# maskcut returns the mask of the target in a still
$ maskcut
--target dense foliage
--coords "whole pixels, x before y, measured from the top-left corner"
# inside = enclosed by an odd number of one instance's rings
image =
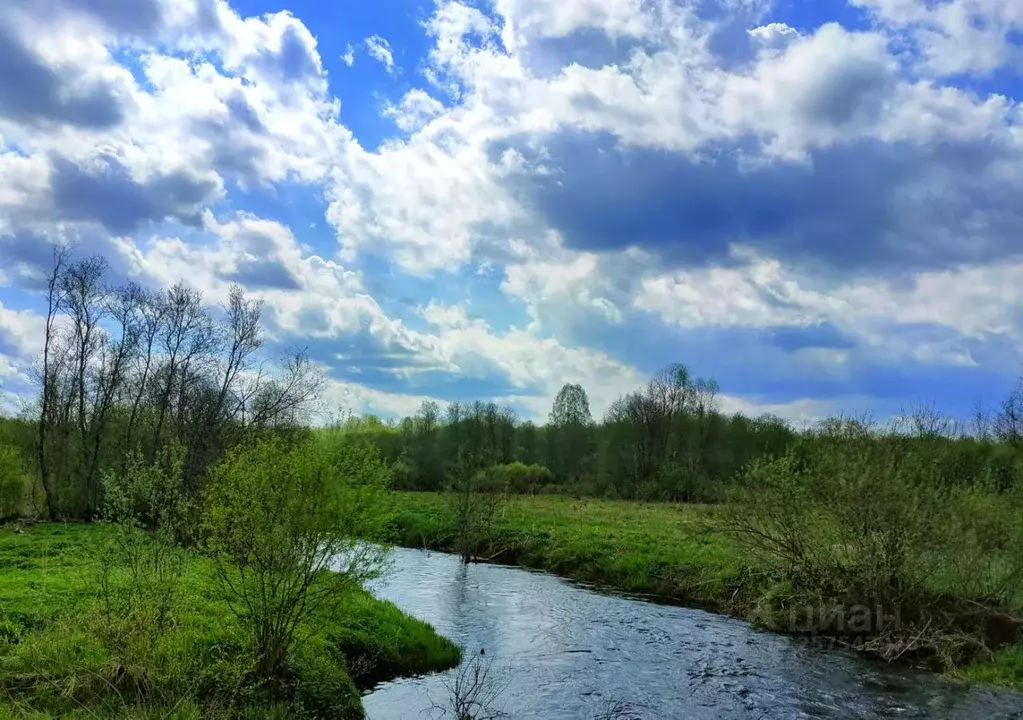
[[[257,659],[257,671],[264,680],[279,678],[286,669],[301,625],[314,613],[331,614],[347,592],[378,572],[383,556],[381,547],[366,541],[380,536],[386,518],[382,498],[388,477],[374,450],[351,442],[302,443],[290,448],[273,436],[252,445],[232,450],[214,470],[203,500],[202,539],[205,548],[211,556],[231,606],[253,638]]]
[[[414,415],[387,424],[375,416],[350,416],[337,422],[336,428],[371,441],[391,466],[394,489],[439,491],[447,487],[459,462],[467,462],[478,468],[491,468],[506,478],[511,493],[564,493],[582,496],[684,502],[723,502],[735,486],[751,479],[745,470],[754,461],[826,443],[828,423],[798,430],[774,416],[725,415],[717,409],[715,385],[709,381],[693,380],[682,365],[673,365],[658,373],[648,385],[613,402],[600,422],[592,421],[584,388],[567,384],[556,400],[547,424],[519,421],[513,412],[492,402],[453,402],[442,412],[436,403],[425,401]],[[967,429],[927,409],[920,409],[884,428],[874,427],[866,436],[886,453],[909,452],[928,455],[930,477],[940,484],[980,484],[1000,492],[1012,487],[1023,459],[1023,443],[1012,441],[1007,428],[1016,428],[1007,409]]]

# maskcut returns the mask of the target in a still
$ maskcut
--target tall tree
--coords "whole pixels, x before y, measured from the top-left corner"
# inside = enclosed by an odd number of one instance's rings
[[[589,425],[593,422],[589,406],[588,396],[584,388],[578,384],[565,384],[557,394],[549,418],[549,423],[556,427],[561,427],[573,425]]]
[[[64,267],[68,259],[69,249],[65,246],[54,247],[52,267],[46,279],[47,314],[45,320],[43,354],[41,376],[41,405],[38,426],[38,464],[49,516],[53,519],[58,511],[55,484],[52,479],[47,451],[48,439],[48,420],[54,413],[56,386],[56,379],[53,372],[53,361],[54,345],[57,339],[56,320],[63,306],[63,288],[61,283]]]
[[[567,483],[577,484],[591,464],[592,444],[592,420],[587,393],[580,384],[565,384],[556,396],[550,415],[548,432],[550,437],[549,452],[550,456],[549,463],[551,469],[558,478]]]

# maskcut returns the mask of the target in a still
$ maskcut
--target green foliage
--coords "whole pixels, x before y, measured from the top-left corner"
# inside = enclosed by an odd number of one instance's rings
[[[289,447],[273,436],[230,452],[213,473],[204,500],[202,535],[205,549],[214,558],[221,581],[235,611],[252,638],[257,656],[257,671],[266,681],[279,677],[287,665],[300,625],[313,613],[336,610],[346,593],[379,570],[382,550],[362,540],[378,536],[386,521],[383,500],[388,473],[371,446],[339,435],[322,437],[320,441]]]
[[[919,601],[936,591],[937,578],[942,592],[985,598],[1005,605],[1017,601],[1023,565],[1006,561],[1005,552],[1023,548],[1018,512],[1023,508],[1016,493],[996,493],[984,487],[984,477],[956,483],[943,476],[947,463],[941,442],[887,433],[879,435],[856,423],[836,423],[806,437],[781,456],[752,463],[736,490],[723,527],[799,587],[832,596],[850,595],[860,601],[888,604]]]
[[[0,522],[17,517],[21,512],[25,497],[25,491],[28,484],[24,459],[19,448],[12,444],[0,444]]]
[[[316,614],[300,632],[308,640],[298,645],[291,664],[281,678],[288,697],[275,699],[252,675],[252,650],[228,603],[212,561],[191,552],[180,583],[173,622],[129,662],[109,643],[102,594],[95,582],[101,548],[117,531],[109,524],[90,525],[35,525],[20,533],[0,528],[0,649],[0,717],[37,717],[210,718],[361,717],[358,693],[377,681],[449,668],[459,663],[458,648],[424,624],[357,587],[345,595],[337,612]]]
[[[492,478],[502,486],[511,492],[519,494],[531,494],[542,491],[553,483],[554,477],[550,470],[541,465],[534,464],[528,465],[521,462],[516,462],[493,466],[489,471]]]
[[[858,640],[886,656],[938,656],[943,664],[955,663],[1016,639],[1013,621],[991,620],[1023,609],[1023,500],[1017,491],[998,492],[988,477],[961,477],[948,473],[957,447],[941,437],[880,431],[857,422],[835,421],[804,437],[784,454],[752,463],[733,493],[732,502],[721,515],[716,528],[730,536],[789,588],[789,597],[775,609],[802,607],[824,617],[832,608],[867,607],[876,619]],[[791,625],[795,618],[781,613],[770,624]]]
[[[553,477],[543,488],[545,492],[653,500],[721,502],[728,486],[750,459],[783,451],[797,436],[782,420],[768,416],[754,419],[739,415],[725,416],[715,410],[716,385],[711,381],[692,378],[684,366],[672,364],[645,387],[614,402],[602,422],[593,423],[585,388],[567,383],[556,396],[547,425],[539,426],[530,421],[517,422],[513,412],[492,402],[451,402],[443,416],[436,405],[426,401],[414,415],[389,425],[372,416],[346,418],[331,429],[317,432],[341,432],[371,441],[392,469],[392,488],[399,490],[441,490],[451,483],[454,470],[465,465],[478,469],[516,463],[548,467]],[[511,492],[533,492],[537,488],[519,483]]]
[[[153,651],[159,638],[175,618],[182,578],[186,570],[187,555],[177,542],[186,532],[188,503],[182,492],[181,483],[184,452],[171,446],[162,453],[160,462],[145,466],[137,454],[130,456],[121,472],[106,471],[103,476],[104,504],[101,518],[111,529],[106,542],[97,545],[97,582],[101,592],[106,626],[105,639],[126,667],[145,662],[146,654]]]

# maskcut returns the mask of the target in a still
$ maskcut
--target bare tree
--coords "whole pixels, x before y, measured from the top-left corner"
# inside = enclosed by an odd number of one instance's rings
[[[479,653],[475,653],[470,661],[461,665],[453,678],[447,683],[448,699],[446,705],[434,704],[432,709],[442,713],[441,717],[450,717],[456,720],[496,720],[509,716],[499,707],[500,699],[508,684],[495,672],[493,658],[487,658],[482,648]]]
[[[1016,446],[1023,446],[1023,375],[1017,381],[1003,402],[999,412],[995,416],[993,424],[993,431],[995,436],[999,441]]]
[[[114,289],[104,283],[106,264],[101,257],[72,262],[66,248],[54,252],[54,264],[46,280],[47,310],[41,374],[41,397],[38,420],[38,463],[50,516],[69,511],[89,520],[96,514],[99,498],[99,479],[111,460],[111,448],[118,448],[115,462],[123,469],[130,453],[137,452],[151,465],[168,445],[183,445],[182,481],[187,492],[195,492],[210,467],[252,427],[288,427],[300,422],[325,383],[323,372],[300,351],[287,352],[280,364],[256,363],[262,345],[260,331],[262,300],[246,298],[240,287],[232,287],[220,318],[216,320],[197,292],[179,283],[163,292],[149,292],[133,284]]]
[[[56,340],[56,319],[63,305],[63,290],[61,282],[64,267],[68,260],[69,250],[66,246],[55,246],[53,253],[53,260],[51,269],[46,278],[47,313],[45,318],[41,386],[41,405],[38,424],[38,458],[41,480],[46,500],[48,513],[52,519],[58,510],[55,488],[51,477],[47,454],[48,418],[51,414],[54,400],[54,379],[52,373],[52,360],[53,346]]]

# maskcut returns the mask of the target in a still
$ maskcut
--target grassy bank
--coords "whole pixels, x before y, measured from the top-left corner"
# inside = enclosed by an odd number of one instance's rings
[[[548,571],[565,577],[638,594],[650,594],[728,612],[738,611],[747,600],[758,593],[764,578],[750,567],[727,539],[702,532],[702,526],[710,510],[703,506],[584,499],[576,500],[560,496],[512,496],[499,510],[496,523],[483,555],[489,559]],[[455,539],[453,514],[442,493],[413,492],[394,494],[397,502],[389,539],[397,545],[453,551]]]
[[[108,528],[100,525],[29,525],[23,532],[0,527],[0,717],[295,717],[299,706],[322,717],[361,718],[359,692],[377,682],[394,677],[445,669],[459,663],[459,649],[428,626],[358,588],[351,591],[340,613],[315,618],[299,631],[303,637],[289,679],[295,704],[270,706],[262,689],[251,681],[252,654],[207,560],[189,552],[171,629],[157,635],[109,625],[98,585],[98,553]]]
[[[483,555],[489,559],[544,570],[572,579],[735,615],[780,632],[791,631],[785,609],[787,587],[728,538],[707,529],[718,507],[569,498],[558,496],[512,496],[500,510]],[[395,544],[450,551],[455,549],[454,518],[449,504],[441,493],[396,493],[397,505],[391,527],[391,539]],[[1023,645],[1010,646],[961,668],[946,664],[944,668],[951,675],[1023,690]]]

